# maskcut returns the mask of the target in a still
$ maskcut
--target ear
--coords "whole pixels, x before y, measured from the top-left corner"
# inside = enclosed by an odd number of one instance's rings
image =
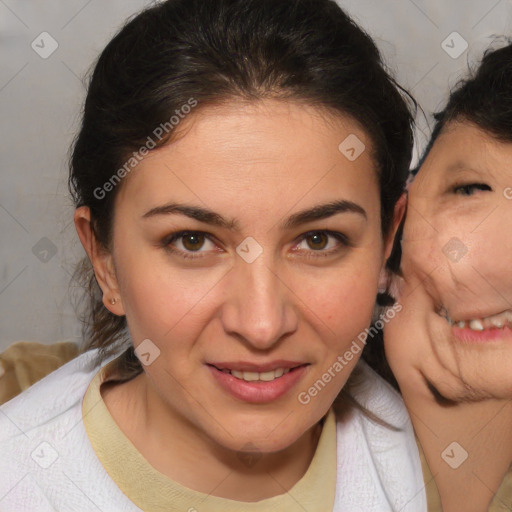
[[[384,250],[384,263],[381,269],[379,277],[378,289],[379,293],[390,293],[395,277],[386,267],[386,263],[391,254],[394,244],[396,234],[399,227],[405,214],[407,202],[407,194],[405,191],[400,197],[395,205],[392,224],[388,234],[386,235]],[[397,297],[396,295],[392,295],[393,297]]]
[[[393,220],[391,228],[386,238],[385,243],[385,248],[384,261],[387,261],[391,253],[397,231],[403,218],[406,210],[407,200],[407,194],[405,191],[400,197],[396,203],[394,209]]]
[[[76,209],[74,216],[74,221],[77,232],[81,242],[92,264],[97,281],[103,293],[103,303],[108,310],[114,314],[120,316],[125,314],[121,299],[112,254],[97,241],[91,222],[90,208],[84,206]]]

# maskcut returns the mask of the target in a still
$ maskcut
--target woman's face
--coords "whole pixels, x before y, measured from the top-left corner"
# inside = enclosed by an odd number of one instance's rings
[[[432,148],[411,187],[402,245],[402,268],[404,279],[400,295],[403,310],[386,328],[386,349],[391,366],[399,382],[424,377],[446,398],[453,400],[477,400],[489,397],[512,397],[512,213],[512,144],[499,142],[489,134],[466,122],[452,122],[445,129]]]
[[[224,446],[238,451],[249,443],[262,452],[278,451],[292,444],[326,413],[356,364],[357,356],[335,373],[331,367],[369,323],[385,249],[381,234],[379,189],[368,137],[350,117],[328,117],[325,112],[298,103],[266,100],[258,103],[240,103],[204,109],[183,122],[181,136],[174,142],[149,154],[125,180],[116,199],[112,255],[122,306],[134,344],[142,358],[151,386],[171,413]],[[319,380],[326,381],[319,391],[309,391]],[[348,137],[349,148],[337,148]],[[364,143],[367,149],[355,158]]]

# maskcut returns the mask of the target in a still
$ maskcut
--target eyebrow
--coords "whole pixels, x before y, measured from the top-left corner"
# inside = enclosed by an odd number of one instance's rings
[[[226,219],[217,213],[202,207],[187,205],[176,203],[167,203],[169,204],[154,207],[141,216],[145,219],[163,215],[180,214],[204,223],[230,230],[240,231],[239,223],[234,219]],[[359,204],[346,200],[337,200],[295,213],[285,220],[281,225],[283,229],[290,229],[309,222],[325,219],[341,213],[355,213],[367,219],[366,211]]]
[[[310,209],[304,210],[289,217],[283,225],[283,228],[288,229],[303,224],[317,220],[325,219],[340,213],[355,213],[360,215],[367,219],[366,211],[359,204],[346,200],[339,200],[316,206]]]

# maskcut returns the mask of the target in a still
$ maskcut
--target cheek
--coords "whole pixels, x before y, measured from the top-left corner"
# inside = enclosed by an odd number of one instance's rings
[[[378,281],[380,269],[378,260],[374,258],[367,258],[366,265],[362,264],[350,268],[334,270],[327,273],[321,279],[313,279],[303,275],[297,276],[294,286],[297,296],[304,299],[300,301],[304,317],[315,328],[321,332],[326,334],[325,339],[331,349],[338,352],[342,351],[356,339],[360,333],[369,327],[376,299]]]
[[[179,331],[184,329],[192,336],[191,330],[201,328],[197,320],[205,315],[205,309],[211,308],[211,302],[226,270],[225,268],[208,269],[202,272],[173,268],[164,255],[145,254],[141,251],[123,251],[124,256],[116,261],[116,270],[128,324],[135,344],[141,339],[149,338],[162,339],[176,336]]]
[[[498,289],[508,288],[510,290],[512,286],[512,212],[508,215],[500,215],[496,212],[493,218],[484,223],[467,236],[470,244],[467,258],[474,270],[480,272],[484,277],[493,279],[493,285],[498,285]]]
[[[468,219],[454,219],[446,215],[436,216],[427,211],[423,215],[417,214],[412,217],[406,227],[402,243],[402,251],[401,270],[406,281],[424,288],[434,299],[442,299],[446,293],[452,292],[462,284],[474,282],[474,277],[469,276],[475,272],[472,268],[478,258],[477,253],[479,249],[475,234],[471,232],[475,224]]]
[[[500,294],[510,298],[512,285],[512,268],[510,264],[510,255],[512,251],[512,224],[508,228],[496,218],[483,223],[471,216],[450,222],[435,222],[436,235],[424,244],[419,243],[408,262],[425,281],[427,288],[434,288],[444,298],[448,294],[456,294],[458,300],[468,299],[472,296],[479,297]],[[494,300],[500,299],[497,295]]]

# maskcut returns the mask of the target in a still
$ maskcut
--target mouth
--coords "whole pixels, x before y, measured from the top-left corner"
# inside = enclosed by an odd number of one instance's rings
[[[305,377],[309,372],[310,363],[277,361],[263,365],[257,365],[243,362],[231,363],[206,363],[214,380],[227,394],[236,399],[243,402],[257,404],[269,403],[288,395]]]
[[[259,371],[253,366],[250,368],[247,366],[243,369],[243,363],[227,364],[229,363],[218,363],[214,364],[208,364],[223,373],[232,375],[234,378],[248,382],[271,382],[282,377],[287,374],[307,365],[309,363],[292,363],[285,365]],[[270,366],[276,366],[274,364]],[[237,369],[234,368],[236,365]]]
[[[512,310],[507,310],[499,313],[484,317],[477,318],[457,319],[452,319],[448,313],[447,309],[442,307],[439,312],[440,316],[443,316],[452,327],[456,327],[460,329],[469,329],[473,331],[481,332],[486,330],[512,328]]]

